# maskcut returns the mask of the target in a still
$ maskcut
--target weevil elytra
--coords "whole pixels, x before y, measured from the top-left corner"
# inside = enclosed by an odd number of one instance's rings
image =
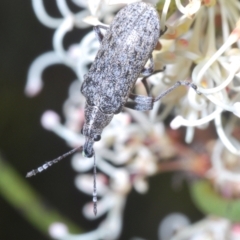
[[[123,107],[131,108],[136,110],[145,111],[152,109],[154,103],[166,95],[174,89],[181,85],[191,86],[195,91],[197,88],[195,85],[187,81],[180,81],[155,98],[147,96],[137,95],[131,93],[140,74],[144,76],[142,81],[148,93],[146,78],[155,73],[152,52],[156,46],[161,35],[160,20],[157,11],[152,5],[142,2],[136,2],[128,5],[118,12],[109,28],[99,25],[94,27],[97,37],[101,45],[96,57],[88,73],[84,76],[84,80],[81,89],[81,93],[86,97],[85,114],[85,122],[81,133],[85,136],[85,142],[84,146],[78,147],[63,155],[53,160],[46,163],[37,169],[30,171],[26,177],[30,177],[40,172],[69,155],[78,150],[82,150],[84,156],[91,158],[94,154],[93,146],[95,141],[99,141],[103,130],[110,122],[114,115],[122,111]],[[94,159],[94,189],[93,193],[94,209],[96,215],[96,164]],[[145,64],[150,59],[150,66],[146,69]],[[101,28],[106,30],[105,36],[102,35]]]

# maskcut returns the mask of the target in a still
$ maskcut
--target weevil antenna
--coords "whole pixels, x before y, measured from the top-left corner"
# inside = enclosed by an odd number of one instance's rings
[[[96,217],[97,211],[97,194],[96,179],[97,171],[96,166],[97,168],[96,163],[96,162],[95,151],[93,157],[94,157],[93,172],[93,202],[94,206],[93,210]]]
[[[28,178],[34,176],[39,173],[47,169],[54,164],[55,164],[62,160],[63,159],[79,150],[82,151],[82,146],[80,146],[78,147],[73,149],[66,153],[62,155],[57,158],[47,162],[41,166],[35,169],[34,169],[27,173],[26,177]]]

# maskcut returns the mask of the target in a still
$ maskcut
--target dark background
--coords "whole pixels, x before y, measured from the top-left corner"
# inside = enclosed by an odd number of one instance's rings
[[[10,163],[24,179],[26,172],[46,161],[54,158],[69,150],[64,141],[52,133],[42,128],[40,124],[40,117],[45,110],[52,109],[61,115],[63,102],[66,98],[69,85],[77,77],[70,69],[61,65],[56,65],[46,70],[43,75],[45,82],[43,90],[39,95],[33,98],[29,98],[24,95],[24,89],[28,69],[33,60],[42,53],[52,50],[52,38],[54,30],[45,27],[36,18],[32,8],[31,1],[13,1],[1,0],[0,5],[0,133],[0,152],[6,162]],[[129,239],[135,236],[147,239],[157,239],[157,228],[162,218],[172,212],[183,212],[193,221],[200,219],[201,215],[191,201],[186,183],[179,192],[172,189],[172,176],[168,174],[162,174],[149,179],[150,189],[146,195],[140,195],[133,190],[128,197],[124,215],[124,221],[121,239]],[[96,228],[100,221],[87,221],[81,214],[83,204],[91,199],[77,190],[74,185],[74,179],[76,174],[70,165],[70,161],[66,160],[44,173],[27,181],[42,197],[47,204],[59,210],[62,214],[70,219],[87,231]],[[43,235],[28,222],[21,213],[14,208],[5,198],[0,195],[0,240],[7,240],[30,239],[39,240],[50,239]],[[76,30],[66,37],[66,46],[72,42],[79,42],[85,31]],[[47,10],[52,16],[61,17],[54,1],[45,1]],[[71,8],[75,11],[80,10],[72,4]]]

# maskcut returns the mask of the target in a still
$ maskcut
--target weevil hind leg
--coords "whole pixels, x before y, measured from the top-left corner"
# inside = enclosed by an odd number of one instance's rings
[[[153,108],[154,98],[152,97],[140,95],[137,95],[130,93],[129,98],[133,100],[133,101],[126,102],[124,106],[128,108],[140,111],[147,111],[152,109]]]
[[[196,85],[189,81],[177,81],[175,84],[163,92],[158,96],[153,99],[154,103],[155,102],[159,100],[171,92],[175,89],[179,87],[180,86],[188,86],[192,88],[196,91],[197,94],[201,94],[200,93],[198,90]]]
[[[103,28],[101,29],[107,30],[108,28],[108,27],[101,25],[96,25],[98,26],[94,26],[93,28],[97,37],[97,38],[101,44],[102,41],[104,36],[101,31],[100,29]]]
[[[172,86],[163,92],[158,96],[154,98],[154,97],[147,96],[137,95],[130,93],[129,98],[134,101],[130,101],[124,104],[124,106],[128,108],[129,108],[140,111],[145,111],[152,110],[154,103],[154,102],[158,101],[180,86],[188,86],[194,89],[197,93],[197,94],[201,94],[200,93],[198,90],[196,85],[191,82],[187,81],[178,81]]]

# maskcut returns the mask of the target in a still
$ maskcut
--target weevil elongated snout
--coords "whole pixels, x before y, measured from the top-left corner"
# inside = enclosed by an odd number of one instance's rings
[[[83,148],[83,155],[86,157],[90,158],[93,156],[94,152],[93,148],[94,142],[99,141],[101,138],[101,134],[103,129],[109,124],[112,119],[114,115],[115,114],[109,114],[103,113],[97,106],[93,106],[89,105],[86,101],[85,110],[85,122],[82,129],[81,133],[85,136],[85,142]]]
[[[90,138],[86,137],[85,140],[85,142],[83,146],[83,150],[82,153],[84,157],[91,158],[93,156],[94,152],[93,147],[94,141]]]

